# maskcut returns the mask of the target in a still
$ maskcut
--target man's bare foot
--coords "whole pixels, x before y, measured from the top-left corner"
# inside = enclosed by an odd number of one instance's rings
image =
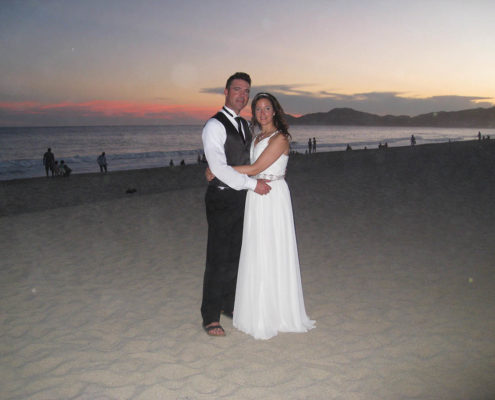
[[[209,336],[226,336],[225,332],[221,325],[217,322],[213,322],[207,325],[203,325],[203,328]]]

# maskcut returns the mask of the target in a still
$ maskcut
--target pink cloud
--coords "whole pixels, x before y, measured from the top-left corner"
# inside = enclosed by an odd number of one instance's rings
[[[47,104],[29,101],[25,102],[0,102],[0,110],[9,113],[28,115],[44,115],[48,116],[65,114],[76,115],[90,119],[93,117],[110,117],[114,120],[119,117],[134,118],[139,121],[154,120],[175,121],[180,120],[203,121],[209,118],[217,109],[217,107],[203,107],[175,104],[177,105],[168,105],[153,103],[138,103],[119,101],[93,100],[95,101],[82,102],[78,103],[72,102],[67,102]]]

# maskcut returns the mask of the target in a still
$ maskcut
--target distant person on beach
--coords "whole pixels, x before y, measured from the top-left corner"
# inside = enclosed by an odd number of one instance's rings
[[[308,140],[308,154],[311,154],[312,150],[312,141],[310,137]]]
[[[249,153],[252,136],[247,123],[239,114],[249,101],[251,78],[247,73],[237,72],[228,78],[224,90],[225,104],[220,111],[207,121],[203,129],[202,138],[205,153],[209,167],[216,177],[209,182],[205,197],[206,213],[208,225],[208,238],[201,310],[204,331],[211,336],[225,336],[225,332],[220,323],[220,314],[233,317],[235,292],[242,237],[246,191],[250,190],[260,194],[267,194],[271,189],[264,179],[255,179],[234,170],[233,165],[249,164]]]
[[[53,172],[54,176],[58,176],[62,174],[61,173],[58,163],[58,161],[55,161],[53,169]]]
[[[71,175],[72,169],[66,164],[65,164],[64,160],[61,160],[60,165],[60,169],[62,176],[67,177]]]
[[[181,166],[185,166],[186,164],[184,159],[182,159],[180,163]]]
[[[173,167],[174,165],[174,163],[172,159],[171,159],[169,163],[169,167]]]
[[[47,178],[48,176],[49,178],[49,172],[50,170],[52,176],[54,176],[54,171],[55,157],[51,150],[51,148],[48,148],[43,157],[43,164],[45,168]]]
[[[481,141],[482,137],[480,130],[478,133],[478,140]]]
[[[352,149],[352,147],[348,144],[347,143],[346,151],[351,151]]]
[[[282,332],[305,332],[314,327],[314,322],[309,319],[305,311],[294,223],[289,189],[284,178],[290,150],[290,136],[282,107],[274,96],[268,93],[257,93],[252,102],[252,127],[261,130],[255,137],[251,146],[251,164],[233,167],[236,171],[260,178],[270,180],[271,190],[267,196],[262,197],[252,191],[247,192],[242,242],[233,318],[233,326],[257,339],[268,339]]]
[[[105,172],[106,174],[107,170],[107,162],[105,152],[101,152],[103,153],[97,158],[97,162],[99,166],[100,170],[101,173]]]
[[[316,141],[315,137],[313,137],[312,144],[312,152],[315,153],[316,151]]]
[[[415,134],[412,134],[410,140],[411,146],[414,146],[416,143],[416,139],[414,135]]]

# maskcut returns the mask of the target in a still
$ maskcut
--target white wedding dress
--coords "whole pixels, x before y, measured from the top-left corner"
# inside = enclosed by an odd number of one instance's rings
[[[257,339],[268,339],[280,332],[305,332],[313,328],[315,322],[310,320],[306,314],[304,303],[290,193],[284,177],[289,156],[283,154],[270,166],[256,177],[270,180],[271,191],[266,195],[260,195],[248,190],[245,207],[244,226],[235,300],[233,326]],[[269,137],[256,144],[252,143],[250,156],[252,164],[268,145]]]

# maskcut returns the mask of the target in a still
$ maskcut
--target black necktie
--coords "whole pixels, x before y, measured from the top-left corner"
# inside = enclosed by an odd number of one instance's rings
[[[242,138],[245,143],[245,140],[241,126],[241,117],[235,117],[236,122],[237,120],[238,127],[238,131]]]

